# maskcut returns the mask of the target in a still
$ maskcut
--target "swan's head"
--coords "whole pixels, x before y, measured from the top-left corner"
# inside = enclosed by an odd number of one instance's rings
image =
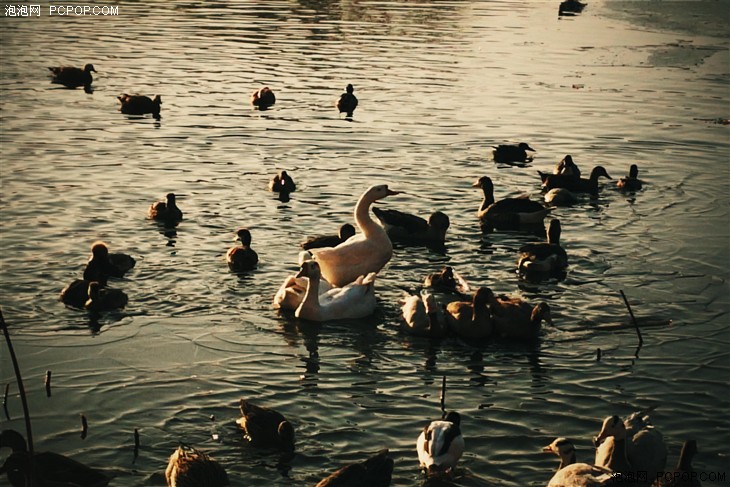
[[[593,438],[593,442],[596,447],[607,438],[612,436],[617,440],[622,440],[626,438],[626,428],[622,420],[617,415],[613,415],[606,418],[603,423],[601,431],[597,436]]]
[[[92,255],[92,259],[98,259],[103,260],[107,258],[109,254],[109,251],[107,246],[104,242],[100,241],[96,241],[92,244],[91,249]]]
[[[306,277],[311,279],[317,277],[321,277],[321,270],[319,264],[315,261],[309,260],[302,263],[300,270],[295,277]]]
[[[384,198],[388,196],[400,194],[396,191],[390,190],[387,184],[381,185],[376,185],[369,188],[364,195],[368,197],[372,201],[376,201]]]
[[[241,242],[244,246],[250,246],[252,238],[251,235],[250,231],[246,228],[239,228],[236,232],[237,237]]]

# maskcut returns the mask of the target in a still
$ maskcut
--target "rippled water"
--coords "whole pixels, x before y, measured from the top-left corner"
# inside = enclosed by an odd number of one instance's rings
[[[464,485],[545,485],[558,462],[539,450],[558,435],[575,439],[579,460],[588,460],[601,418],[659,404],[652,417],[667,439],[672,465],[685,438],[698,439],[697,470],[726,472],[730,441],[728,252],[730,248],[728,128],[711,121],[728,117],[729,41],[720,2],[674,2],[669,5],[592,2],[581,16],[558,19],[556,2],[309,2],[119,3],[120,17],[2,18],[2,106],[1,303],[19,354],[30,402],[36,447],[65,453],[116,475],[111,486],[147,485],[181,440],[202,448],[222,462],[236,485],[311,485],[341,464],[387,446],[396,460],[393,485],[417,485],[420,479],[414,443],[424,422],[439,416],[440,377],[448,376],[447,408],[461,411],[467,448],[457,482]],[[350,218],[354,202],[367,186],[384,182],[403,192],[382,205],[425,215],[438,208],[451,217],[446,254],[396,245],[395,256],[376,282],[380,308],[372,319],[313,326],[279,314],[270,305],[278,285],[296,269],[297,243],[309,235],[333,231]],[[489,175],[495,182],[497,198],[524,193],[540,197],[538,170],[547,170],[568,152],[586,173],[599,163],[616,179],[636,162],[647,186],[636,194],[622,195],[607,182],[599,198],[557,210],[570,263],[566,280],[527,285],[515,276],[516,247],[535,238],[519,233],[482,234],[474,216],[481,197],[470,185],[478,176]],[[405,338],[399,331],[398,297],[447,262],[473,284],[551,304],[555,323],[534,347]],[[99,239],[138,258],[136,269],[113,284],[130,295],[130,306],[90,326],[87,313],[64,308],[57,300],[59,289],[82,273],[91,241]],[[289,463],[244,445],[235,424],[240,396],[277,408],[295,424],[298,454]],[[223,259],[236,227],[249,225],[261,261],[257,270],[242,276],[229,273]],[[144,218],[147,205],[173,190],[186,217],[171,240]],[[90,63],[96,66],[93,94],[51,86],[45,66]],[[118,113],[116,95],[127,93],[162,94],[162,120]],[[525,168],[493,163],[488,146],[506,141],[528,141],[538,152]],[[266,191],[267,180],[279,169],[291,171],[299,187],[285,204]],[[350,81],[361,101],[352,122],[339,118],[332,104]],[[247,96],[263,84],[275,90],[278,104],[266,113],[251,110]],[[644,346],[640,349],[618,290],[625,290],[644,329]],[[23,431],[21,404],[12,386],[7,426]],[[2,384],[15,380],[3,345]],[[53,395],[46,398],[42,376],[53,370]],[[81,412],[89,419],[89,437],[79,439]],[[140,430],[142,449],[133,459],[133,429]]]

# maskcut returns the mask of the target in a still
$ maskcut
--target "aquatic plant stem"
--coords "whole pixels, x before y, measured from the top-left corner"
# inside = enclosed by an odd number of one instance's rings
[[[27,399],[23,383],[19,366],[9,334],[7,326],[0,308],[0,327],[2,328],[9,351],[10,356],[12,361],[17,382],[23,410],[26,428],[28,451],[29,457],[31,460],[34,456],[34,452],[32,436],[32,431]],[[30,486],[35,485],[34,478],[34,468],[30,468],[27,473]]]
[[[445,418],[446,414],[445,408],[446,386],[446,376],[442,376],[442,383],[440,397],[440,405],[442,412],[442,419]]]
[[[624,301],[629,313],[636,331],[639,341],[639,347],[643,346],[643,338],[639,327],[632,310],[630,305],[622,289],[620,293]]]

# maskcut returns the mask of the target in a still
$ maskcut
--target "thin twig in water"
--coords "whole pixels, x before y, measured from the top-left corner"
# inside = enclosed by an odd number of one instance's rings
[[[8,405],[8,397],[9,393],[10,383],[5,384],[5,390],[3,400],[3,406],[6,417],[9,422],[11,419],[9,414]]]
[[[51,397],[51,370],[47,370],[45,378],[45,386],[47,397]]]
[[[620,293],[625,303],[628,310],[634,326],[636,330],[637,335],[639,339],[639,347],[643,346],[643,338],[639,327],[632,310],[630,305],[622,289]]]
[[[442,413],[442,419],[445,418],[446,414],[445,408],[446,386],[446,376],[442,376],[442,384],[440,398],[440,405]]]
[[[133,463],[135,462],[137,458],[139,453],[140,443],[140,438],[139,433],[137,428],[135,428],[134,431],[134,456]]]

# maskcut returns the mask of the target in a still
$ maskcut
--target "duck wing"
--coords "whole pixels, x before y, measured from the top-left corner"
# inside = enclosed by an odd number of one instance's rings
[[[421,217],[396,210],[384,209],[373,207],[372,209],[374,214],[383,224],[388,231],[392,229],[388,227],[397,227],[411,234],[427,233],[429,227],[427,221]]]
[[[314,236],[309,238],[305,241],[300,244],[301,248],[305,250],[328,247],[334,247],[338,245],[342,242],[339,235],[330,235]]]

